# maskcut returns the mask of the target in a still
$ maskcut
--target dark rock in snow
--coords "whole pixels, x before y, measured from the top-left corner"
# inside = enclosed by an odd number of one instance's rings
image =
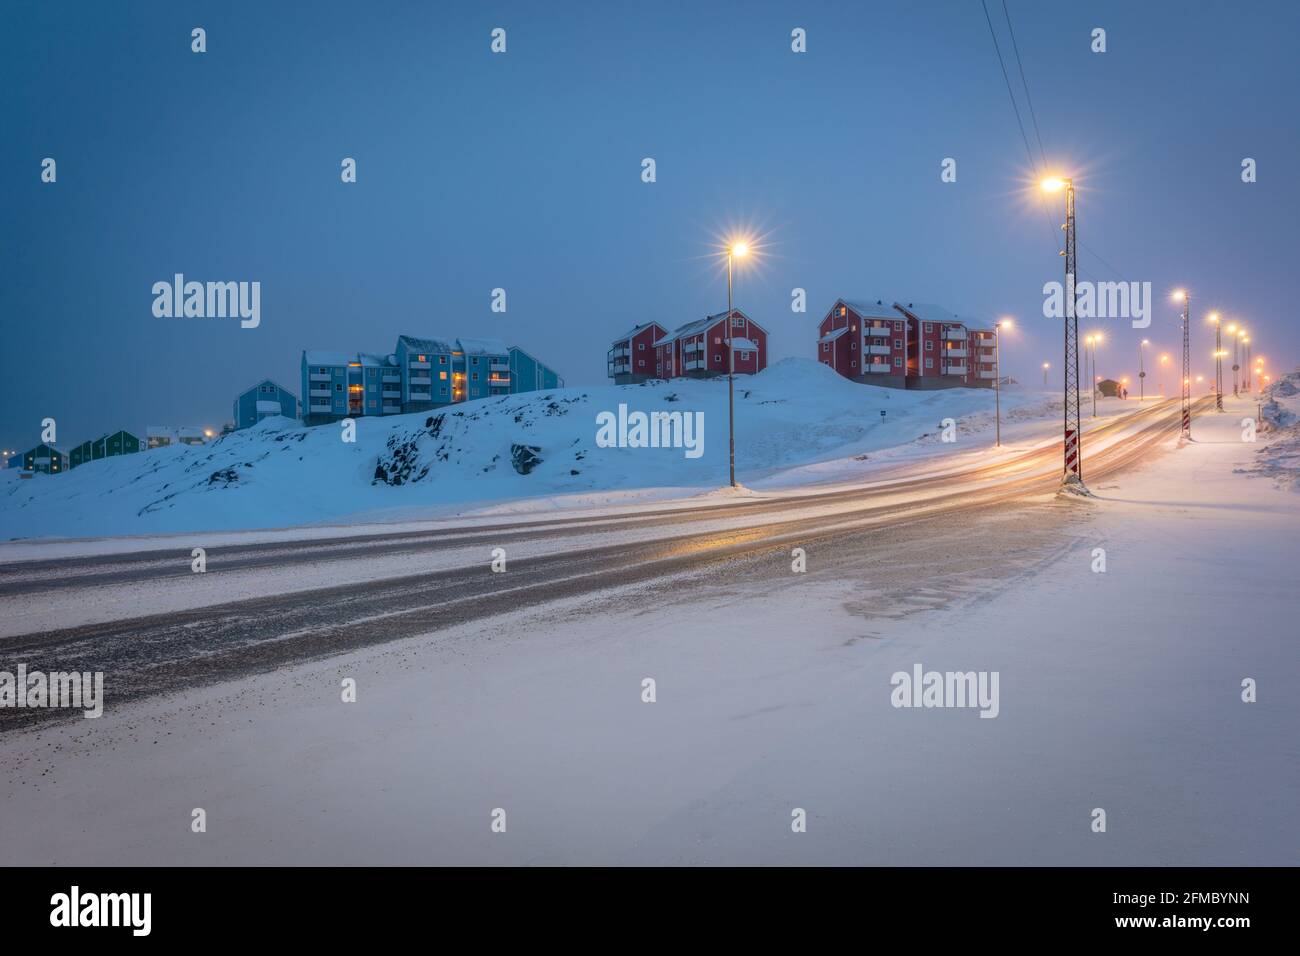
[[[537,446],[511,444],[512,466],[521,475],[528,475],[537,465],[541,464],[543,460],[540,456],[541,448]]]

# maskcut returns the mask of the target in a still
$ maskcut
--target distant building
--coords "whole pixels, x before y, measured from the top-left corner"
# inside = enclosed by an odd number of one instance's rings
[[[656,358],[656,343],[668,335],[667,329],[655,321],[638,325],[613,341],[607,355],[607,377],[612,378],[615,384],[633,384],[661,376],[655,372]]]
[[[511,394],[552,389],[564,387],[564,380],[553,370],[520,348],[511,346],[509,350],[510,380],[510,390]]]
[[[234,422],[234,430],[247,428],[268,417],[280,416],[295,420],[301,417],[301,403],[296,395],[271,380],[267,379],[256,384],[238,395],[233,404]]]
[[[1103,379],[1097,383],[1096,389],[1103,397],[1118,397],[1123,386],[1121,382],[1111,379]]]
[[[501,340],[480,338],[439,339],[400,335],[393,353],[385,356],[367,354],[305,350],[301,358],[302,390],[307,397],[303,421],[312,426],[351,417],[421,412],[455,403],[531,390],[536,381],[558,380],[556,374],[519,349],[518,358]],[[528,374],[516,386],[511,363],[516,361]]]
[[[100,437],[99,439],[86,441],[73,448],[68,454],[68,467],[71,469],[94,460],[141,452],[143,446],[139,438],[123,429]]]
[[[967,384],[992,388],[997,375],[996,336],[995,330],[981,329],[969,329],[971,371]]]
[[[163,447],[174,444],[201,445],[205,443],[208,437],[211,437],[205,429],[199,426],[148,426],[146,430],[146,445],[148,449]]]
[[[27,451],[11,456],[6,464],[10,468],[18,468],[28,472],[51,474],[57,474],[67,470],[67,455],[56,447],[42,443]]]
[[[739,374],[755,374],[766,367],[767,332],[741,310],[735,309],[730,313],[722,312],[686,324],[660,338],[655,344],[655,374],[651,377],[667,379],[678,377],[712,377],[728,373],[730,366],[727,354],[728,347],[734,348],[734,373]]]

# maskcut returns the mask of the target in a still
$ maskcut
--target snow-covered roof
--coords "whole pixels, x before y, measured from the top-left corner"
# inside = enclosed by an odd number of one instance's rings
[[[657,326],[662,329],[664,327],[659,323],[653,321],[646,323],[638,324],[630,330],[611,342],[611,345],[616,345],[629,340],[634,336],[648,328]]]
[[[901,314],[894,308],[892,299],[883,297],[879,298],[869,298],[845,299],[838,300],[849,307],[860,316],[864,318],[899,319]]]
[[[408,349],[420,353],[449,354],[457,350],[449,340],[424,338],[405,335],[400,335],[398,341],[399,345],[404,342]]]
[[[831,342],[845,334],[850,330],[845,326],[834,330],[818,340],[818,344],[822,344]]]
[[[326,350],[304,350],[304,356],[306,364],[316,366],[345,366],[355,360],[355,353],[350,353]]]
[[[733,349],[743,351],[756,351],[758,347],[753,341],[747,338],[741,337],[732,339]]]
[[[357,359],[363,367],[383,367],[394,363],[389,363],[387,357],[371,353],[359,353]]]
[[[653,343],[656,347],[678,339],[693,336],[704,332],[719,322],[727,320],[728,314],[726,310],[685,324]],[[763,328],[747,316],[742,310],[733,308],[731,312],[746,319],[757,327],[761,329]]]
[[[508,355],[508,348],[500,339],[482,338],[458,338],[457,341],[462,352],[468,355]]]
[[[900,303],[895,304],[901,309],[920,321],[965,324],[966,320],[954,313],[941,306],[925,303]]]
[[[176,436],[176,429],[170,426],[148,426],[146,429],[146,437],[151,438],[157,437],[164,438],[171,438]]]
[[[254,391],[258,390],[262,386],[268,384],[274,386],[282,392],[287,394],[297,400],[296,393],[289,389],[285,388],[275,381],[268,379],[263,379],[246,389],[238,393],[240,397]]]
[[[198,426],[181,426],[176,430],[180,438],[202,438],[206,436],[203,428]]]

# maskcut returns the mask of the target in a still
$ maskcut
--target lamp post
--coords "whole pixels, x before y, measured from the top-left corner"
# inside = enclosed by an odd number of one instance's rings
[[[1233,340],[1233,364],[1232,366],[1233,378],[1234,398],[1239,395],[1238,377],[1239,363],[1239,341],[1240,333],[1237,325],[1234,323],[1229,326],[1227,331]]]
[[[1003,318],[995,323],[995,446],[1000,447],[1000,331],[1004,327],[1011,328],[1012,320]]]
[[[1064,259],[1066,311],[1064,325],[1064,355],[1063,450],[1064,454],[1063,485],[1087,492],[1082,480],[1081,457],[1081,429],[1079,399],[1079,348],[1075,285],[1077,270],[1075,203],[1075,189],[1071,179],[1050,178],[1042,181],[1041,186],[1047,192],[1065,191],[1065,242]]]
[[[1216,361],[1215,386],[1216,411],[1220,413],[1224,412],[1222,396],[1223,387],[1222,370],[1222,359],[1223,355],[1222,344],[1222,327],[1218,313],[1211,313],[1210,320],[1214,325],[1216,337],[1215,354]]]
[[[1243,390],[1247,392],[1251,391],[1250,356],[1250,339],[1247,334],[1241,338],[1242,343],[1243,357],[1244,361],[1242,373],[1243,379]]]
[[[1140,341],[1139,352],[1139,387],[1140,391],[1139,398],[1140,404],[1144,399],[1144,381],[1146,374],[1144,368],[1144,349],[1149,344],[1149,340],[1144,339]]]
[[[1191,400],[1189,308],[1190,296],[1185,290],[1179,290],[1174,293],[1174,299],[1183,303],[1182,320],[1182,370],[1180,395],[1181,413],[1181,434],[1183,438],[1191,439]]]
[[[1091,358],[1091,367],[1090,376],[1092,396],[1092,412],[1091,417],[1096,418],[1096,397],[1098,377],[1096,373],[1096,346],[1101,342],[1103,337],[1099,332],[1087,336],[1085,341]]]
[[[749,249],[748,244],[744,242],[734,242],[727,247],[727,289],[726,342],[728,350],[728,395],[729,417],[729,479],[731,487],[736,487],[735,468],[734,417],[734,326],[732,318],[733,259],[747,256]]]
[[[1158,385],[1159,392],[1162,399],[1164,398],[1165,370],[1171,360],[1169,354],[1163,354],[1159,357],[1160,369],[1160,377]]]
[[[1044,386],[1048,386],[1048,371],[1050,368],[1050,363],[1044,362],[1042,366],[1044,373]]]

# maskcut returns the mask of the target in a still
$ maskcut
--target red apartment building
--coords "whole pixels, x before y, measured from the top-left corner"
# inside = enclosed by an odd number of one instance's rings
[[[818,360],[830,366],[840,374],[855,381],[900,388],[905,387],[908,339],[905,316],[883,300],[853,301],[838,299],[819,325]]]
[[[652,377],[666,379],[677,377],[709,377],[728,374],[727,340],[735,341],[734,371],[738,374],[754,374],[765,369],[767,362],[767,332],[741,310],[735,309],[730,314],[730,329],[728,329],[728,313],[720,313],[683,325],[671,333],[665,333],[655,344],[654,373]]]
[[[995,377],[993,331],[969,328],[968,322],[940,307],[926,304],[892,302],[884,298],[875,300],[838,300],[819,324],[818,360],[851,380],[900,388],[928,389],[961,386],[991,386]]]
[[[669,333],[657,321],[638,325],[612,343],[607,356],[607,376],[613,379],[615,384],[634,384],[652,378],[662,377],[655,372],[655,343]]]

